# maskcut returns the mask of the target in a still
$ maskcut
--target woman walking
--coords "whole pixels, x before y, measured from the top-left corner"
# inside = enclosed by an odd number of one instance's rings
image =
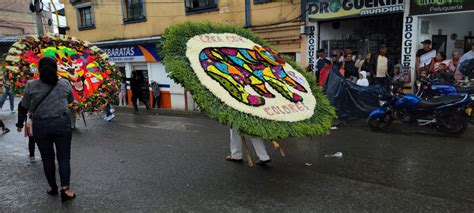
[[[76,195],[70,189],[70,153],[72,136],[70,124],[68,103],[72,103],[74,99],[70,83],[63,79],[59,80],[57,74],[57,64],[55,59],[51,57],[44,57],[39,60],[39,66],[40,77],[38,80],[28,81],[19,111],[23,117],[19,117],[19,121],[17,124],[17,130],[21,131],[23,127],[23,122],[27,114],[33,120],[32,131],[40,152],[42,158],[45,175],[49,185],[47,193],[51,195],[58,195],[58,187],[56,182],[55,169],[55,154],[57,156],[61,188],[61,197],[63,202],[73,199]]]

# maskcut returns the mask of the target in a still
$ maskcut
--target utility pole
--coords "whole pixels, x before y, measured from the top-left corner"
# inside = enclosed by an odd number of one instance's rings
[[[43,36],[43,26],[41,13],[43,10],[43,5],[42,0],[34,0],[34,5],[33,3],[34,8],[34,12],[36,16],[36,27],[38,36]]]

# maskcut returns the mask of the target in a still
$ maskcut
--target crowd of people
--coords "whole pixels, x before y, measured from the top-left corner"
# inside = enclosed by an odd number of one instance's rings
[[[306,68],[314,73],[320,86],[324,86],[328,75],[331,70],[338,70],[341,76],[354,83],[361,86],[380,85],[387,89],[389,85],[393,85],[395,89],[401,90],[408,81],[409,76],[404,75],[404,67],[399,63],[394,63],[387,55],[389,50],[385,45],[381,45],[376,53],[358,54],[356,57],[355,52],[348,48],[343,50],[332,51],[327,55],[323,49],[317,50],[317,57],[314,70],[310,67]],[[461,56],[459,51],[453,51],[449,58],[442,52],[433,52],[430,39],[421,42],[423,46],[416,54],[416,80],[419,86],[420,79],[453,84],[469,78],[460,71],[461,64],[465,63],[474,58],[474,44],[471,50]],[[429,57],[432,52],[434,57]],[[427,62],[425,58],[428,58]]]
[[[348,48],[344,50],[333,51],[327,56],[322,48],[317,51],[318,58],[316,60],[316,64],[314,72],[318,81],[319,85],[324,86],[328,73],[336,67],[342,76],[348,80],[361,86],[378,85],[387,86],[390,79],[395,79],[398,81],[404,81],[401,71],[402,67],[401,65],[396,65],[387,57],[388,49],[384,44],[378,50],[377,54],[369,53],[365,55],[359,54],[356,56],[352,50]]]

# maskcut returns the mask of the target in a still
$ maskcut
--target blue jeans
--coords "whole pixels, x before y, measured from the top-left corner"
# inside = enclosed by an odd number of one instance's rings
[[[13,111],[14,109],[14,98],[15,100],[14,94],[9,91],[8,89],[4,89],[4,92],[1,98],[0,103],[0,110],[3,106],[5,101],[8,96],[10,103],[10,110]]]
[[[112,115],[111,109],[111,105],[109,104],[108,103],[105,109],[106,115],[107,117]]]
[[[56,170],[55,161],[55,157],[57,157],[61,186],[65,187],[70,185],[70,156],[72,135],[69,116],[65,113],[64,115],[55,117],[39,118],[33,118],[33,136],[39,149],[43,163],[44,172],[48,182],[51,187],[57,187],[56,181],[55,168]],[[57,149],[55,154],[54,146]]]

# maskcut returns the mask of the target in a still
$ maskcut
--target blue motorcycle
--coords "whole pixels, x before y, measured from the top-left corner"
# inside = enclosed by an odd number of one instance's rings
[[[468,123],[467,108],[471,102],[469,95],[465,94],[457,94],[435,97],[428,100],[423,100],[415,95],[409,94],[398,94],[394,95],[390,94],[380,98],[381,107],[372,111],[367,120],[367,123],[372,130],[384,130],[389,127],[393,120],[398,120],[406,124],[417,124],[420,126],[433,126],[441,131],[451,135],[460,135],[467,129]]]
[[[468,115],[470,123],[474,124],[474,116],[472,112],[472,108],[474,107],[474,86],[458,86],[446,83],[433,82],[424,80],[425,81],[421,81],[420,87],[416,95],[421,98],[427,100],[436,97],[447,95],[462,94],[466,94],[470,95],[472,102],[467,106],[466,111]]]
[[[422,80],[420,86],[420,87],[416,95],[421,98],[426,99],[427,99],[438,96],[454,94],[465,93],[471,95],[471,97],[474,101],[474,86],[458,86],[446,83],[439,83],[435,81],[437,80],[430,81]]]

